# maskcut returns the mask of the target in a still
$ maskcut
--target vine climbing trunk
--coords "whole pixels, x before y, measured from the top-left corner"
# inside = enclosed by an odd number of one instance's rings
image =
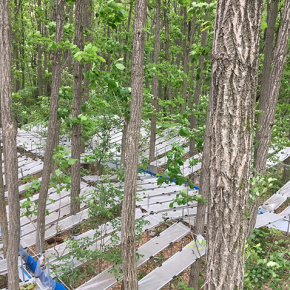
[[[279,95],[279,91],[284,67],[286,59],[287,53],[287,49],[289,40],[290,26],[290,0],[285,0],[282,14],[280,22],[280,26],[277,38],[277,40],[274,52],[273,64],[269,79],[268,94],[266,97],[267,102],[266,109],[264,115],[263,122],[260,134],[259,142],[257,150],[257,155],[255,165],[256,172],[262,175],[265,173],[268,154],[269,149],[276,110]],[[260,204],[260,200],[261,199],[257,198],[256,202],[251,208],[250,212],[251,216],[250,215],[249,231],[254,228],[256,221],[258,208]]]
[[[52,169],[52,162],[53,152],[55,148],[56,139],[59,133],[59,128],[58,124],[57,113],[59,106],[59,90],[61,86],[61,58],[62,52],[61,48],[59,48],[53,52],[52,67],[52,83],[50,105],[47,139],[45,153],[44,158],[44,162],[40,192],[39,196],[37,216],[36,239],[36,253],[40,253],[40,244],[44,244],[45,230],[45,216],[47,195],[49,187],[50,177]],[[62,42],[65,19],[65,14],[64,10],[65,4],[65,0],[60,0],[55,3],[57,6],[56,25],[56,29],[55,38],[56,43]]]
[[[156,71],[153,76],[153,81],[152,85],[153,93],[153,99],[152,103],[154,110],[154,114],[151,119],[151,127],[150,142],[149,161],[151,162],[154,160],[155,156],[156,134],[156,130],[157,120],[156,115],[158,111],[158,77]],[[156,70],[157,70],[159,52],[160,40],[160,12],[161,0],[156,0],[156,19],[155,32],[154,53],[153,59],[155,66]]]
[[[4,153],[5,173],[5,177],[8,194],[9,216],[9,231],[7,255],[8,281],[8,286],[9,290],[19,290],[18,261],[18,255],[20,236],[20,217],[19,196],[18,181],[18,172],[17,149],[16,134],[17,136],[17,126],[13,119],[12,104],[12,79],[11,81],[12,71],[11,44],[11,29],[10,8],[10,4],[8,0],[2,0],[0,3],[0,84],[1,106],[1,119]]]
[[[121,236],[122,263],[124,287],[124,290],[134,290],[138,289],[136,254],[135,223],[136,192],[137,180],[138,158],[138,149],[142,114],[143,92],[143,81],[144,73],[143,68],[144,62],[145,32],[147,5],[147,0],[136,0],[135,7],[135,14],[133,40],[133,42],[131,76],[131,91],[130,120],[127,135],[127,157],[124,190],[124,195],[122,209]]]
[[[209,164],[205,164],[209,171],[207,229],[206,264],[204,290],[220,289],[227,290],[243,290],[244,270],[244,259],[246,240],[247,211],[251,173],[251,164],[255,111],[255,99],[257,84],[261,17],[263,9],[263,0],[251,1],[252,0],[236,1],[217,0],[215,29],[212,52],[212,71],[210,101],[210,112],[207,123],[211,125],[210,136],[206,139],[210,157]]]

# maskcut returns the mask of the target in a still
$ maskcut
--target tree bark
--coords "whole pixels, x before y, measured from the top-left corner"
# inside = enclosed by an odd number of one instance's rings
[[[264,176],[266,169],[266,165],[270,143],[275,116],[279,93],[280,86],[284,67],[286,59],[288,43],[289,39],[290,27],[290,0],[285,0],[284,5],[282,16],[280,22],[280,27],[274,52],[273,65],[268,82],[269,82],[268,90],[266,110],[264,115],[257,152],[257,156],[255,166],[256,172]],[[252,206],[250,212],[251,216],[249,226],[249,231],[254,228],[256,221],[257,215],[257,211],[260,204],[259,202],[260,198],[257,198],[255,205]]]
[[[269,12],[267,15],[268,23],[267,21],[268,26],[266,32],[266,36],[264,52],[264,57],[262,74],[261,83],[261,92],[259,100],[259,110],[265,112],[268,101],[269,81],[273,56],[273,45],[275,30],[275,26],[278,13],[279,0],[271,0],[271,7]],[[259,143],[261,130],[260,130],[263,124],[264,116],[266,114],[258,114],[257,124],[256,135],[255,139],[257,144]]]
[[[38,86],[39,96],[42,96],[43,92],[42,79],[42,50],[41,45],[39,42],[37,45],[38,60],[37,64],[38,68]],[[40,33],[41,31],[41,26],[40,17],[37,17],[37,28]],[[38,0],[38,10],[42,9],[41,8],[41,0]]]
[[[36,253],[40,253],[40,241],[43,246],[44,241],[45,231],[45,216],[46,202],[52,168],[52,161],[53,153],[55,146],[56,139],[59,133],[58,121],[57,117],[57,113],[59,106],[59,90],[61,86],[61,59],[62,51],[60,47],[57,50],[53,52],[52,67],[52,83],[51,96],[47,140],[45,152],[41,186],[40,191],[38,205],[37,219],[36,238]],[[56,30],[55,39],[56,43],[62,42],[65,19],[65,13],[64,11],[65,1],[61,0],[57,2]],[[38,239],[40,234],[40,240]]]
[[[122,250],[122,261],[124,288],[126,290],[134,290],[138,289],[137,267],[136,258],[135,227],[136,188],[137,182],[138,152],[142,114],[143,92],[143,81],[144,73],[143,69],[144,61],[145,35],[144,29],[146,24],[147,0],[136,0],[135,9],[134,31],[133,38],[132,62],[131,75],[131,103],[130,107],[131,111],[130,123],[129,123],[127,143],[127,163],[125,176],[124,195],[122,210],[121,248]]]
[[[189,67],[188,63],[189,57],[189,52],[187,49],[187,40],[186,33],[188,29],[187,18],[187,8],[185,5],[183,8],[184,12],[183,29],[184,34],[183,47],[183,58],[184,56],[183,63],[183,71],[185,75],[186,73],[186,77],[183,78],[182,91],[182,97],[184,101],[182,105],[181,103],[181,114],[183,114],[185,110],[186,106],[187,84],[187,78]]]
[[[152,88],[153,90],[153,98],[152,104],[155,110],[154,115],[151,119],[151,128],[150,141],[149,162],[151,162],[154,160],[155,156],[156,133],[156,129],[157,119],[155,115],[158,111],[158,79],[157,74],[156,72],[153,76]],[[156,68],[158,64],[159,51],[160,41],[160,12],[161,0],[156,0],[156,19],[155,32],[154,53],[153,59],[155,66]]]
[[[124,120],[124,123],[122,135],[122,141],[121,156],[121,160],[120,162],[121,166],[125,166],[126,153],[127,141],[128,124],[128,121],[126,120]]]
[[[0,165],[1,163],[0,170],[0,222],[3,247],[3,251],[4,257],[5,259],[6,257],[8,246],[8,229],[7,214],[6,209],[5,194],[3,178],[2,161],[3,163],[2,156],[2,151],[0,147]]]
[[[20,217],[19,196],[18,181],[18,173],[17,150],[17,144],[16,140],[17,130],[16,124],[13,119],[12,104],[12,85],[11,78],[12,74],[11,45],[11,29],[10,8],[10,4],[8,0],[2,0],[0,3],[0,84],[1,106],[1,111],[2,131],[4,152],[5,172],[6,184],[8,192],[9,218],[9,231],[7,255],[8,279],[8,288],[11,290],[19,290],[18,263],[18,255],[20,236]]]
[[[130,5],[129,13],[128,18],[127,30],[126,32],[125,45],[128,45],[128,42],[130,30],[131,19],[133,6],[133,2],[131,2]],[[127,67],[127,53],[128,53],[126,49],[124,52],[124,66]]]
[[[194,96],[193,105],[192,109],[197,110],[197,107],[199,103],[199,99],[201,94],[202,84],[202,73],[204,69],[204,55],[200,55],[199,58],[199,67],[201,71],[200,72],[200,77],[197,81],[196,83]],[[208,30],[207,29],[202,32],[201,45],[204,49],[206,46],[207,38],[207,34]],[[189,154],[190,156],[194,156],[195,152],[195,144],[194,139],[190,139],[190,149]],[[196,118],[193,114],[191,117],[190,124],[190,126],[191,130],[196,129],[197,124],[196,123]],[[209,16],[209,14],[206,15]]]
[[[232,1],[218,0],[217,4],[212,56],[212,72],[210,102],[211,111],[208,117],[207,125],[211,125],[211,130],[210,138],[207,138],[210,160],[206,167],[209,168],[207,237],[205,281],[205,290],[223,289],[221,290],[243,289],[245,244],[246,234],[244,230],[247,223],[246,215],[248,204],[248,200],[251,172],[251,163],[255,109],[255,100],[259,55],[260,27],[263,8],[263,1]]]
[[[164,1],[164,15],[165,33],[166,40],[165,47],[165,58],[168,63],[169,65],[170,63],[170,46],[169,27],[169,18],[166,14],[170,13],[170,0],[167,1]],[[170,81],[167,81],[167,92],[168,100],[172,101],[172,96],[171,85]],[[170,113],[171,115],[174,114],[173,108],[171,104],[170,106]],[[167,4],[167,8],[166,6]]]
[[[75,59],[74,62],[74,78],[73,97],[72,112],[72,116],[76,121],[72,127],[72,138],[71,140],[72,144],[71,157],[76,160],[71,167],[71,213],[72,215],[80,211],[80,202],[78,199],[80,192],[80,165],[81,143],[81,125],[78,120],[78,116],[81,114],[82,96],[82,74],[83,66],[80,62]],[[84,42],[83,31],[85,24],[85,18],[87,15],[87,13],[90,9],[90,0],[77,0],[75,7],[75,37],[74,44],[82,51],[84,47]]]

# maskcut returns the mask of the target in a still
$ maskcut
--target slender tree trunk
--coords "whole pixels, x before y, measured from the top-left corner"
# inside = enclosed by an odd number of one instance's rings
[[[199,63],[200,73],[199,78],[196,83],[194,97],[193,104],[193,108],[191,109],[197,110],[197,107],[199,103],[199,99],[201,94],[202,82],[202,72],[204,69],[204,57],[205,56],[201,55],[199,57]],[[207,29],[202,32],[201,46],[204,48],[206,47],[207,37]],[[190,148],[189,155],[192,156],[195,154],[195,144],[194,139],[191,139],[190,142]],[[191,117],[190,126],[191,130],[196,129],[197,124],[196,123],[196,117],[192,115]]]
[[[166,1],[168,2],[164,1],[164,14],[165,32],[166,39],[165,50],[165,58],[169,65],[170,61],[170,46],[169,27],[169,20],[168,13],[170,13],[170,0]],[[167,92],[168,100],[172,101],[172,97],[171,84],[169,80],[167,83]],[[170,109],[170,114],[172,115],[174,114],[173,107],[171,104]],[[167,8],[166,6],[167,4]]]
[[[156,67],[158,64],[159,51],[160,41],[160,12],[161,0],[156,0],[156,19],[155,32],[154,53],[153,60]],[[156,129],[157,119],[155,115],[151,118],[151,129],[150,142],[149,161],[151,162],[154,160],[155,156],[156,133]],[[157,74],[156,72],[153,76],[153,81],[152,85],[153,89],[153,94],[154,100],[153,98],[152,104],[155,110],[154,114],[157,114],[158,110],[158,79]]]
[[[266,165],[270,143],[275,116],[279,93],[280,86],[284,67],[286,59],[288,43],[289,39],[290,27],[290,0],[285,0],[284,5],[282,16],[280,22],[280,27],[274,52],[273,65],[268,82],[269,82],[268,90],[268,94],[265,98],[268,100],[263,120],[257,152],[257,156],[255,166],[256,171],[263,176],[266,170]],[[260,204],[258,197],[255,204],[251,209],[249,214],[251,214],[249,226],[249,231],[254,228],[256,221],[257,215],[257,211]]]
[[[8,230],[7,215],[6,208],[5,193],[3,180],[2,163],[2,151],[0,147],[0,165],[1,163],[0,170],[0,223],[2,235],[3,250],[4,258],[6,258],[6,255],[8,247]]]
[[[136,255],[135,230],[135,218],[136,196],[137,173],[138,163],[138,152],[142,114],[143,92],[143,81],[144,73],[143,69],[144,61],[145,35],[144,29],[146,24],[147,0],[136,0],[133,41],[131,77],[131,85],[132,89],[131,94],[131,116],[128,130],[127,147],[127,162],[125,178],[124,195],[122,210],[121,246],[122,252],[122,264],[123,272],[124,290],[138,290],[138,285]]]
[[[81,143],[81,124],[77,121],[72,127],[72,144],[71,157],[77,161],[71,166],[71,213],[72,215],[80,211],[80,202],[78,199],[80,192],[80,165]],[[87,17],[87,12],[90,11],[90,0],[77,0],[75,7],[75,37],[74,44],[82,51],[84,47],[84,42],[83,31],[85,23],[85,17]],[[83,65],[79,61],[75,60],[74,63],[74,81],[73,94],[72,117],[76,120],[78,120],[78,116],[81,114],[82,96],[82,73]]]
[[[18,181],[18,173],[17,150],[17,144],[16,140],[17,130],[16,124],[13,119],[12,104],[12,85],[11,78],[12,74],[11,45],[11,29],[10,8],[10,4],[8,0],[2,0],[0,3],[0,84],[1,106],[1,118],[4,153],[5,171],[6,184],[8,192],[9,218],[9,231],[7,255],[8,279],[8,286],[9,290],[19,290],[18,263],[18,255],[20,236],[20,217],[19,196]]]
[[[267,104],[269,100],[267,99],[269,90],[269,81],[273,56],[273,45],[275,30],[275,26],[278,13],[279,0],[271,0],[271,7],[269,12],[267,15],[268,22],[268,26],[266,32],[266,36],[264,52],[264,57],[262,73],[261,84],[261,94],[259,100],[259,110],[265,112]],[[257,119],[256,142],[258,144],[260,139],[260,135],[261,131],[260,130],[263,124],[264,114],[259,114]],[[255,153],[257,153],[256,151],[255,149]]]
[[[130,27],[132,12],[133,6],[133,2],[131,2],[130,5],[129,13],[128,18],[127,30],[126,32],[125,45],[128,45],[129,34],[130,32]],[[124,64],[126,68],[127,66],[127,53],[128,53],[126,49],[124,52]]]
[[[189,68],[188,63],[188,57],[187,44],[187,40],[186,33],[188,29],[187,18],[187,8],[185,5],[183,8],[184,13],[183,28],[184,37],[183,44],[183,72],[187,75],[183,78],[182,91],[182,97],[184,101],[182,105],[181,103],[181,113],[182,115],[185,110],[186,106],[187,84],[187,76]]]
[[[122,137],[122,141],[121,156],[121,160],[120,162],[121,166],[125,166],[126,152],[127,142],[126,144],[127,139],[128,125],[128,121],[126,120],[124,120],[124,123]]]
[[[39,96],[42,96],[43,92],[42,79],[42,50],[41,45],[39,42],[37,45],[38,60],[37,64],[38,68],[38,86]],[[40,33],[41,31],[41,23],[39,18],[38,16],[37,23],[37,28]],[[41,0],[38,0],[38,8],[40,11],[41,7]]]
[[[208,177],[208,206],[206,264],[204,290],[220,289],[225,290],[243,290],[244,270],[244,261],[246,232],[244,230],[247,223],[246,213],[248,205],[248,200],[251,172],[251,163],[255,107],[255,97],[257,80],[259,53],[260,28],[263,5],[263,0],[253,1],[247,0],[243,2],[219,0],[217,4],[213,49],[210,106],[211,111],[208,117],[207,125],[211,126],[207,133],[210,132],[210,136],[206,138],[206,148],[209,152],[209,163],[205,164],[209,171]],[[250,83],[254,85],[249,86],[245,85]]]
[[[48,128],[46,148],[45,152],[41,186],[40,191],[38,205],[37,219],[36,240],[36,253],[40,253],[40,241],[43,246],[44,241],[45,231],[45,213],[47,196],[52,168],[52,162],[53,152],[55,148],[55,144],[59,131],[57,116],[57,112],[59,107],[59,90],[61,86],[61,59],[62,51],[60,47],[53,53],[52,66],[52,83],[51,96]],[[64,0],[59,0],[56,5],[57,5],[56,30],[55,39],[56,43],[61,43],[63,36],[63,32],[65,20],[65,14],[64,10],[65,2]],[[39,234],[41,239],[39,241]]]
[[[19,69],[19,59],[18,40],[18,34],[17,36],[18,30],[17,14],[18,9],[18,5],[20,5],[17,0],[14,0],[14,27],[12,35],[14,44],[13,45],[13,61],[16,67],[17,72]],[[15,73],[13,81],[14,90],[14,94],[18,92],[20,88],[20,84],[19,79],[17,73]]]

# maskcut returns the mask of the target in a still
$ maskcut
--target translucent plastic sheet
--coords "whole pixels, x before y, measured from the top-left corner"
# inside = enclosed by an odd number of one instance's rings
[[[287,148],[284,148],[274,155],[278,160],[279,161],[271,161],[268,159],[267,163],[267,167],[270,168],[276,165],[280,162],[282,162],[290,156],[290,147],[285,147]],[[270,149],[269,152],[269,154],[273,153],[273,149]]]
[[[72,216],[70,216],[58,222],[58,224],[56,223],[53,224],[48,227],[45,232],[45,239],[51,238],[52,237],[59,233],[69,229],[88,219],[89,217],[88,213],[88,209],[86,209]],[[35,231],[30,234],[23,237],[22,238],[23,243],[24,241],[25,246],[29,247],[35,244],[36,240],[36,233]]]
[[[283,219],[272,223],[268,225],[269,227],[286,232],[290,229],[289,221],[288,221],[290,217],[287,217],[287,219]]]
[[[100,240],[99,240],[89,247],[88,246],[87,250],[91,250],[93,251],[98,250],[102,251],[104,247],[105,246],[109,246],[111,242],[111,237],[109,236],[107,236]],[[160,216],[147,216],[143,218],[151,223],[148,225],[144,225],[142,229],[143,232],[148,229],[154,228],[155,227],[159,224],[162,219]],[[73,260],[73,264],[74,268],[78,267],[83,264],[83,261],[81,261],[77,258],[76,258],[74,259]],[[54,264],[59,265],[63,264],[62,263],[61,261],[55,261]],[[121,232],[116,232],[116,236],[121,237]]]
[[[41,264],[42,260],[40,259],[38,259],[37,265],[35,271],[35,276],[40,283],[46,288],[50,288],[50,289],[54,290],[56,286],[56,283],[51,276],[50,276],[48,271],[49,271],[48,267],[47,266],[44,270],[40,267],[42,266]]]
[[[263,203],[262,208],[268,211],[273,211],[275,210],[287,200],[290,196],[290,181],[287,183],[266,201]]]
[[[96,232],[96,231],[100,232],[103,235],[101,236],[110,235],[114,229],[111,221],[98,227],[98,229],[96,230],[94,229],[84,233],[75,237],[76,240],[84,238],[93,238]],[[50,258],[51,256],[50,261],[54,262],[55,258],[51,258],[52,254],[56,254],[61,256],[65,255],[69,253],[69,249],[66,249],[67,243],[65,242],[59,245],[58,245],[54,248],[48,249],[50,250],[45,251],[45,256]],[[140,209],[136,209],[135,216],[136,218],[140,218],[144,215],[143,214]],[[163,220],[159,216],[159,220]],[[116,221],[117,220],[113,221],[116,222]]]
[[[282,220],[283,218],[282,216],[277,214],[271,213],[263,213],[265,214],[258,215],[257,218],[255,228],[259,228],[270,224],[279,220]]]
[[[198,252],[195,244],[190,243],[186,246],[179,252],[174,255],[166,261],[161,266],[157,268],[139,281],[138,286],[138,290],[156,290],[160,289],[169,282],[173,279],[173,277],[179,274],[196,261],[197,257],[199,257],[199,254],[204,255],[205,251],[205,248],[198,245],[196,246],[199,248],[199,252]]]

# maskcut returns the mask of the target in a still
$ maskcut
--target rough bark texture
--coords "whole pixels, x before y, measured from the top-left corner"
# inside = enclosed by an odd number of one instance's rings
[[[121,160],[120,162],[121,166],[125,166],[126,152],[127,143],[126,145],[127,137],[128,125],[128,121],[126,120],[124,120],[124,123],[122,135],[122,141],[121,156]]]
[[[263,5],[263,0],[255,1],[248,0],[242,1],[234,1],[218,0],[217,5],[212,55],[212,68],[211,91],[210,97],[211,109],[208,122],[211,126],[211,136],[207,139],[210,157],[209,164],[208,210],[207,221],[207,246],[206,251],[205,290],[211,290],[215,289],[224,290],[243,289],[245,244],[246,234],[244,230],[247,223],[247,215],[249,188],[250,184],[255,102],[259,54],[260,28]]]
[[[81,143],[81,126],[79,122],[76,122],[72,127],[72,138],[71,140],[72,144],[71,157],[76,160],[71,167],[71,214],[79,213],[80,207],[80,202],[78,199],[80,192],[80,165]],[[75,7],[75,35],[74,44],[82,51],[84,47],[84,42],[83,31],[85,23],[85,17],[90,9],[90,0],[77,0]],[[82,72],[83,66],[80,62],[75,59],[74,62],[74,77],[73,96],[72,113],[72,117],[76,120],[78,120],[78,116],[81,114],[82,96]]]
[[[264,57],[262,74],[261,83],[261,94],[259,100],[259,110],[263,111],[265,112],[268,101],[269,84],[269,80],[271,71],[271,67],[273,56],[273,43],[274,39],[275,29],[276,20],[278,13],[279,0],[271,0],[271,7],[269,12],[267,15],[267,20],[268,20],[267,24],[265,44],[264,53]],[[258,145],[260,137],[260,130],[263,124],[264,114],[258,114],[257,124],[258,124],[256,132],[256,140]]]
[[[290,0],[285,0],[284,5],[282,16],[280,22],[280,26],[276,44],[274,52],[273,64],[269,80],[268,94],[266,98],[268,100],[263,120],[257,152],[255,167],[256,171],[262,175],[266,172],[266,165],[270,143],[271,137],[275,116],[279,93],[280,86],[287,53],[287,48],[289,39],[290,27]],[[250,209],[251,216],[249,226],[249,231],[254,228],[256,221],[257,215],[257,211],[260,204],[258,198],[255,205]]]
[[[199,68],[201,69],[200,76],[199,80],[197,80],[195,88],[193,104],[193,108],[191,109],[197,110],[197,107],[199,103],[199,99],[201,94],[202,82],[202,73],[204,69],[204,57],[205,56],[201,55],[199,57]],[[203,47],[206,47],[207,37],[208,30],[207,29],[202,32],[201,46]],[[190,153],[189,151],[190,156],[192,156],[196,153],[195,150],[195,144],[194,139],[191,139],[190,142]],[[196,118],[195,116],[191,116],[190,125],[191,130],[196,129],[197,124],[196,123]],[[207,16],[209,16],[208,13]]]
[[[0,84],[1,106],[2,133],[3,139],[6,184],[8,192],[9,216],[9,231],[7,256],[8,278],[8,286],[9,290],[19,290],[18,263],[18,253],[20,237],[20,219],[19,196],[18,182],[14,182],[18,180],[17,145],[16,141],[17,127],[13,120],[12,105],[12,97],[11,70],[12,66],[11,53],[11,26],[9,2],[8,0],[2,0],[0,3]]]
[[[135,6],[135,13],[132,56],[131,79],[131,104],[130,108],[131,116],[128,130],[127,147],[127,156],[124,191],[124,196],[122,210],[121,248],[122,250],[122,261],[124,288],[126,290],[134,290],[138,289],[138,284],[136,258],[135,227],[136,186],[137,182],[138,154],[141,121],[142,113],[143,91],[143,79],[144,73],[143,69],[144,61],[145,33],[144,29],[146,22],[147,0],[137,0]]]
[[[1,164],[0,169],[0,222],[3,247],[3,250],[4,258],[6,258],[6,256],[8,245],[8,229],[7,216],[6,207],[5,194],[3,178],[2,161],[2,151],[0,147],[0,163]],[[1,146],[2,141],[1,140],[0,146]]]
[[[50,108],[48,130],[47,136],[47,140],[45,152],[41,186],[40,190],[38,206],[37,218],[36,249],[36,253],[39,253],[40,249],[39,233],[41,238],[41,243],[43,246],[45,231],[45,216],[46,202],[50,179],[50,176],[52,168],[52,163],[53,151],[55,148],[55,141],[56,137],[59,133],[57,116],[57,112],[59,107],[59,90],[61,86],[61,56],[62,52],[60,47],[53,53],[52,66],[52,84],[51,95]],[[56,33],[55,40],[58,44],[62,40],[65,18],[64,8],[65,4],[65,0],[59,0],[57,5],[56,28]]]
[[[127,30],[125,41],[125,45],[129,44],[128,43],[130,29],[131,19],[133,6],[133,2],[129,4],[131,5],[130,6],[128,18]],[[128,53],[126,49],[124,52],[124,64],[126,68],[127,66],[127,53]]]
[[[154,53],[153,60],[156,67],[158,64],[159,49],[160,43],[160,8],[161,0],[156,0],[156,17],[155,34]],[[155,115],[151,119],[151,127],[150,144],[149,161],[151,162],[154,160],[155,156],[156,133],[156,126],[157,120]],[[156,72],[153,76],[152,90],[154,98],[152,102],[152,104],[155,110],[154,114],[158,113],[158,101],[157,103],[158,95],[158,78]]]

